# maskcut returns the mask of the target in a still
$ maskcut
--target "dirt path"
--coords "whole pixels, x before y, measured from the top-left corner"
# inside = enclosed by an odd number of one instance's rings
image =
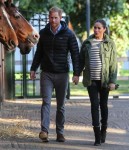
[[[56,136],[55,129],[55,121],[56,105],[55,100],[52,100],[51,119],[50,131],[49,135],[50,143],[42,143],[38,137],[38,134],[40,130],[40,112],[41,100],[22,100],[10,101],[6,100],[3,104],[2,109],[0,113],[0,150],[129,150],[129,100],[109,100],[109,120],[107,140],[105,144],[97,147],[93,146],[94,140],[93,130],[92,129],[91,124],[90,105],[89,100],[80,99],[76,100],[68,100],[66,103],[66,120],[65,129],[66,143],[57,143],[55,140]]]

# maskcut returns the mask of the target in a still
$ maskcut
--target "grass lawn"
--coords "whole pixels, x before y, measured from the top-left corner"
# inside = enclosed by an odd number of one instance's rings
[[[85,87],[83,87],[82,83],[77,84],[79,85],[75,85],[72,83],[70,83],[70,92],[71,96],[87,96],[88,95],[87,90]],[[113,91],[110,92],[110,95],[124,95],[129,94],[129,83],[126,81],[118,81],[119,87],[117,90]]]
[[[81,81],[81,79],[78,85],[73,84],[72,81],[72,73],[70,73],[70,95],[73,96],[87,96],[88,94],[87,90],[83,85]],[[129,95],[129,81],[125,80],[120,80],[116,82],[119,84],[119,88],[117,90],[113,91],[110,92],[110,95]],[[39,94],[40,92],[39,87],[40,87],[39,83],[39,79],[35,84],[34,86],[32,81],[31,79],[28,83],[27,81],[27,93],[29,96],[33,96],[34,95],[33,91],[35,87],[36,90],[35,91],[35,95],[41,95]],[[15,86],[15,95],[17,96],[21,96],[21,95],[23,92],[23,87],[21,86],[21,82],[19,83],[18,81],[17,84]],[[21,74],[16,74],[15,76],[17,80],[21,80],[22,82],[22,78]],[[121,72],[123,76],[129,75],[128,71],[124,71],[122,72]],[[26,78],[29,80],[29,77]],[[37,88],[36,84],[37,86],[38,84],[38,89]],[[37,91],[38,90],[38,93]]]
[[[71,96],[87,96],[88,95],[87,90],[83,85],[82,82],[78,82],[80,83],[78,85],[74,85],[71,81],[70,84],[70,92]],[[119,84],[119,88],[116,90],[110,92],[110,95],[122,95],[129,94],[129,81],[125,80],[126,81],[122,80],[118,80],[117,83]],[[70,79],[71,77],[73,75],[70,75]]]
[[[120,70],[120,76],[129,76],[129,70]]]

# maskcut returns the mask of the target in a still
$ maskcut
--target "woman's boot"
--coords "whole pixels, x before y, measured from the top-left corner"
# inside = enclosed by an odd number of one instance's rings
[[[101,136],[100,127],[93,127],[94,132],[95,136],[95,141],[94,146],[100,146],[101,144]]]
[[[105,143],[106,138],[106,134],[107,132],[106,133],[107,128],[106,124],[105,126],[101,126],[101,143]]]

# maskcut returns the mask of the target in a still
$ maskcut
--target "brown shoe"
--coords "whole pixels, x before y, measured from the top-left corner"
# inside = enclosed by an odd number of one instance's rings
[[[63,134],[57,134],[57,138],[56,141],[59,142],[65,142],[65,139]]]
[[[39,134],[39,138],[44,142],[49,142],[48,135],[48,133],[43,131],[42,130]]]

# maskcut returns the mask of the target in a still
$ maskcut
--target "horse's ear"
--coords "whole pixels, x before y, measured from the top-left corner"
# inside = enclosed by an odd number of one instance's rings
[[[11,3],[13,3],[13,0],[7,0]]]
[[[13,3],[13,0],[6,0],[9,4]]]
[[[1,3],[3,3],[7,0],[0,0]]]
[[[18,0],[15,4],[16,7],[19,7],[19,2]]]

